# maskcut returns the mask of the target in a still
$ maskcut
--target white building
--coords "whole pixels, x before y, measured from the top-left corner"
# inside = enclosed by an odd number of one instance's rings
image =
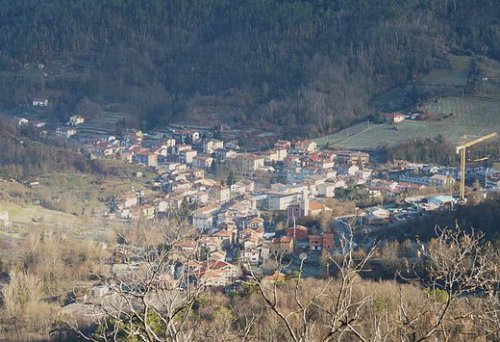
[[[251,180],[245,179],[244,179],[235,183],[230,186],[231,192],[231,194],[235,195],[239,195],[250,194],[254,192],[255,186],[255,182]]]
[[[335,197],[335,191],[336,187],[335,183],[330,182],[326,182],[322,184],[319,184],[317,187],[317,195],[323,197]]]
[[[220,208],[216,205],[209,205],[196,210],[193,216],[193,226],[196,230],[200,231],[214,227],[214,220],[217,214],[217,212]]]
[[[259,169],[264,167],[264,158],[260,156],[253,154],[248,154],[243,153],[226,159],[228,164],[235,172],[242,174],[250,174]]]
[[[47,107],[48,105],[48,99],[44,98],[34,98],[32,104],[33,106],[38,107]]]
[[[219,140],[214,139],[210,139],[204,143],[204,152],[208,154],[211,154],[216,151],[215,150],[224,148],[224,142]]]
[[[454,178],[450,176],[449,176],[437,174],[431,176],[429,180],[430,180],[430,184],[437,187],[442,187],[449,186],[455,183],[456,182]]]
[[[21,118],[20,120],[19,118],[18,125],[20,127],[25,126],[29,124],[29,120],[25,118]]]
[[[224,203],[230,200],[230,188],[225,186],[217,185],[212,187],[211,187],[209,191],[208,192],[209,199],[218,203]]]
[[[194,157],[196,157],[197,153],[197,151],[193,150],[184,150],[179,153],[179,161],[182,163],[188,164],[192,164],[193,162]]]
[[[297,193],[286,194],[280,193],[272,193],[268,195],[268,210],[275,211],[279,211],[286,210],[290,205],[299,203],[299,202],[303,194]]]
[[[77,133],[76,129],[67,127],[58,127],[55,132],[56,136],[60,137],[69,138]]]
[[[79,115],[74,115],[70,117],[69,125],[70,124],[72,126],[77,126],[83,124],[85,120],[83,116]]]

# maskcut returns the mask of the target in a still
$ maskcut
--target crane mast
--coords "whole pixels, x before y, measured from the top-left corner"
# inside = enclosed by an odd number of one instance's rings
[[[465,180],[466,158],[466,150],[470,147],[495,137],[498,135],[495,131],[494,133],[489,134],[468,142],[463,143],[463,144],[456,147],[456,153],[460,155],[460,169],[461,173],[460,186],[460,201],[465,201]]]

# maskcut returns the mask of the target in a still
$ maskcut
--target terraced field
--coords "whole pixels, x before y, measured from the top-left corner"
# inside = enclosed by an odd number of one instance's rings
[[[80,135],[84,135],[88,134],[91,135],[110,134],[114,134],[115,131],[118,124],[125,119],[126,115],[119,113],[105,113],[100,117],[95,119],[87,120],[84,124],[80,126],[78,130]]]
[[[464,135],[481,135],[495,131],[500,132],[500,84],[496,83],[500,75],[500,64],[482,58],[479,62],[478,72],[475,76],[475,94],[466,96],[454,95],[434,98],[416,109],[425,112],[429,113],[430,118],[424,121],[413,121],[407,120],[399,124],[397,130],[390,124],[370,124],[366,122],[355,125],[334,134],[316,139],[317,143],[321,145],[329,144],[334,147],[339,148],[371,150],[383,145],[393,146],[402,142],[420,138],[442,135],[453,143],[458,143]],[[450,69],[435,69],[417,82],[416,86],[425,88],[429,90],[442,89],[447,89],[455,94],[462,93],[466,86],[472,71],[472,58],[467,56],[449,56]]]
[[[332,147],[340,148],[370,150],[383,145],[392,146],[402,142],[425,137],[433,137],[441,135],[454,143],[458,143],[463,135],[480,135],[494,131],[500,132],[500,101],[482,98],[461,97],[450,97],[440,99],[427,105],[421,109],[434,113],[434,118],[426,121],[416,121],[406,120],[398,125],[398,130],[394,129],[392,124],[371,124],[363,123],[356,125],[332,135],[315,139],[318,144],[323,145],[330,143]],[[451,113],[454,115],[443,118]]]

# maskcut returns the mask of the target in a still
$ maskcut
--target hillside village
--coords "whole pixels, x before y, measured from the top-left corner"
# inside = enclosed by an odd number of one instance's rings
[[[500,341],[500,72],[500,6],[494,1],[339,1],[308,0],[226,1],[185,0],[175,1],[23,1],[6,1],[1,9],[0,107],[0,341],[255,341],[278,342],[341,341]]]
[[[56,136],[78,146],[89,159],[118,159],[139,165],[156,175],[153,179],[143,179],[153,191],[147,194],[142,191],[131,191],[119,194],[107,203],[108,210],[102,214],[110,219],[126,222],[167,218],[174,213],[182,213],[197,232],[197,236],[180,242],[175,247],[180,254],[189,254],[198,246],[204,251],[203,259],[189,260],[188,271],[199,276],[196,281],[208,286],[221,287],[228,286],[241,276],[246,265],[251,264],[258,268],[270,260],[307,253],[312,258],[318,258],[322,251],[332,252],[339,247],[339,240],[349,225],[349,220],[355,217],[358,223],[371,230],[389,226],[437,211],[455,209],[454,184],[460,175],[456,167],[417,164],[398,159],[382,167],[371,162],[369,154],[361,151],[333,150],[319,147],[313,140],[276,140],[269,148],[241,149],[237,137],[229,127],[201,128],[172,126],[163,130],[145,132],[135,129],[124,130],[121,135],[85,130],[85,117],[75,114],[68,123],[52,130],[39,122],[32,122],[24,118],[18,119],[18,126],[32,126],[43,134]],[[500,185],[500,166],[487,167],[472,165],[467,170],[467,177],[479,180],[484,188],[498,189]],[[339,200],[364,200],[368,205],[339,213],[330,201],[333,197]],[[321,226],[307,226],[303,224],[308,219],[324,222]],[[392,120],[403,120],[400,114],[386,116]],[[8,225],[8,214],[2,216],[3,225]],[[124,262],[123,256],[118,255],[114,263]],[[143,177],[142,172],[137,172],[136,177]],[[27,184],[36,184],[36,180]]]
[[[244,151],[233,136],[226,133],[230,128],[224,127],[199,129],[173,126],[166,129],[147,133],[136,129],[126,129],[118,136],[106,133],[81,130],[86,120],[80,114],[71,117],[67,124],[49,132],[45,125],[22,118],[16,123],[20,126],[32,125],[44,134],[49,134],[70,141],[91,159],[117,159],[140,165],[156,174],[155,178],[144,180],[153,191],[149,194],[132,190],[115,197],[107,204],[109,210],[102,214],[112,219],[131,221],[142,219],[160,219],[181,212],[200,235],[175,246],[180,252],[189,251],[199,244],[206,253],[204,260],[190,266],[203,276],[203,282],[211,286],[226,286],[239,277],[244,264],[262,265],[271,258],[302,253],[316,254],[337,248],[342,225],[346,228],[347,218],[356,216],[366,228],[384,227],[439,210],[452,210],[456,200],[453,196],[454,183],[461,177],[457,168],[444,166],[417,164],[398,159],[382,169],[370,161],[370,155],[360,151],[322,149],[312,140],[278,140],[270,147]],[[480,165],[470,165],[467,170],[467,177],[480,180],[485,188],[498,189],[500,185],[500,168],[495,165],[487,169]],[[333,198],[341,200],[363,199],[373,205],[343,213],[331,213],[335,209],[328,200]],[[323,216],[327,223],[321,227],[307,227],[298,223],[307,218],[320,220]],[[405,119],[398,114],[386,116],[393,120]],[[9,216],[1,216],[5,226]],[[136,177],[143,177],[139,171]]]

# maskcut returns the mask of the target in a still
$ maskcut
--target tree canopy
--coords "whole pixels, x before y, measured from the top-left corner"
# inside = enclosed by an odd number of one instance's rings
[[[229,99],[241,109],[233,115],[236,120],[255,124],[272,123],[317,133],[331,131],[370,115],[370,100],[375,94],[404,83],[433,68],[449,49],[457,49],[465,53],[478,53],[500,60],[500,10],[494,0],[448,1],[430,0],[331,0],[287,1],[271,0],[214,0],[136,1],[132,0],[44,1],[31,0],[17,1],[0,0],[0,71],[3,81],[0,85],[0,106],[10,108],[26,103],[30,96],[46,93],[55,97],[54,113],[63,117],[75,109],[80,101],[88,99],[101,104],[119,103],[148,126],[162,124],[185,113],[192,100],[208,95],[217,99]],[[48,63],[64,58],[64,72],[52,71],[41,77],[24,72],[27,63]]]

